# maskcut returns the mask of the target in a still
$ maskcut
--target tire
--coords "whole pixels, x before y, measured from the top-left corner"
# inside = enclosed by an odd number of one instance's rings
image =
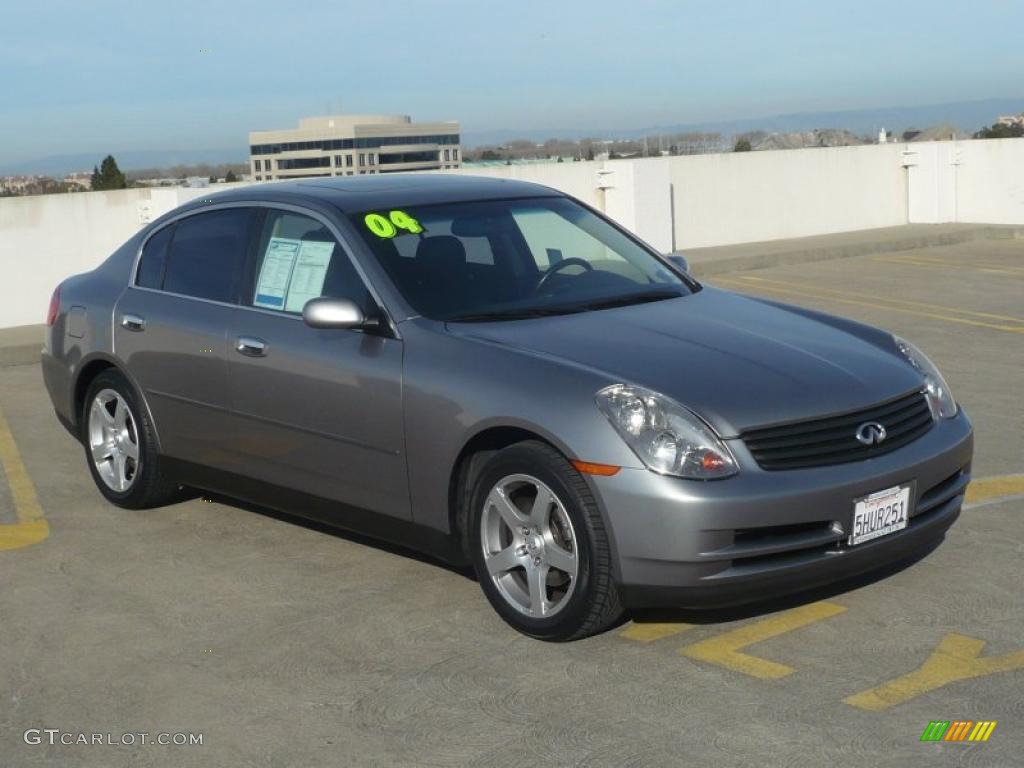
[[[492,606],[509,625],[529,637],[550,641],[570,641],[596,634],[613,625],[623,614],[623,605],[612,578],[612,561],[609,538],[589,486],[566,458],[546,443],[525,440],[495,453],[480,470],[471,492],[469,552],[479,583]]]
[[[96,376],[87,389],[80,421],[80,433],[89,470],[98,489],[105,498],[116,506],[129,509],[142,509],[160,506],[174,500],[179,492],[179,486],[162,468],[160,458],[155,449],[156,443],[153,426],[134,389],[124,375],[115,369],[107,369]],[[106,410],[106,416],[94,409]]]

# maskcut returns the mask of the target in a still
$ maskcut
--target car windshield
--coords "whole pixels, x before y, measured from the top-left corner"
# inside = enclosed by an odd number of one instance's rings
[[[677,298],[698,288],[675,273],[646,248],[608,222],[566,197],[527,198],[388,208],[353,214],[352,223],[414,309],[428,318],[453,322],[500,320],[598,310],[611,307]]]

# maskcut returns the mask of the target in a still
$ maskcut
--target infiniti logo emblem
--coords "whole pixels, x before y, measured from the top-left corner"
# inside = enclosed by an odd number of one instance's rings
[[[866,446],[877,445],[881,443],[886,439],[887,433],[885,428],[882,424],[875,422],[867,422],[858,427],[855,435],[857,440]]]

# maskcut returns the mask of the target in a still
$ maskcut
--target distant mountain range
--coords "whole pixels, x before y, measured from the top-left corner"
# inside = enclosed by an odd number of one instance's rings
[[[121,171],[148,168],[167,168],[179,165],[234,163],[248,163],[248,145],[217,148],[166,150],[119,151],[115,148],[96,152],[46,156],[38,159],[15,162],[0,166],[0,176],[26,174],[59,176],[78,171],[91,171],[94,166],[98,166],[107,154],[113,153]]]
[[[1012,98],[999,98],[918,106],[796,113],[718,121],[699,122],[632,129],[611,130],[596,128],[567,130],[558,128],[530,130],[507,129],[486,131],[463,131],[463,142],[468,146],[494,145],[515,139],[542,141],[552,138],[576,139],[581,138],[632,139],[655,135],[694,132],[716,132],[727,136],[759,130],[770,133],[813,130],[822,128],[843,129],[858,134],[875,136],[881,127],[897,134],[909,129],[921,129],[944,123],[951,124],[971,133],[994,122],[999,115],[1017,114],[1024,110],[1024,97]]]
[[[769,132],[805,131],[822,128],[844,129],[859,134],[875,135],[882,126],[894,134],[913,128],[921,129],[942,123],[951,124],[971,133],[994,122],[997,116],[1024,112],[1024,97],[1014,98],[996,98],[918,106],[797,113],[719,121],[710,121],[631,129],[608,129],[596,127],[577,129],[553,128],[537,129],[463,130],[463,144],[468,147],[499,144],[514,139],[542,141],[551,138],[574,139],[582,138],[631,139],[654,135],[693,132],[717,132],[726,136],[758,130]],[[242,144],[238,146],[198,149],[118,151],[116,146],[93,153],[57,155],[0,165],[0,175],[33,174],[61,176],[69,172],[91,170],[109,152],[113,152],[121,169],[166,168],[177,165],[209,164],[246,162],[248,147]]]

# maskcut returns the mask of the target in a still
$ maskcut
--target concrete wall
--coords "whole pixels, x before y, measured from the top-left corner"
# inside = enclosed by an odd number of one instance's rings
[[[907,173],[901,165],[901,147],[896,145],[868,146],[681,156],[632,161],[588,162],[461,169],[455,172],[519,179],[545,184],[575,196],[604,211],[662,251],[799,237],[835,232],[896,226],[907,223]]]
[[[917,223],[960,222],[1024,225],[1024,139],[1007,139],[702,155],[629,161],[555,163],[446,171],[538,182],[570,194],[605,212],[661,251],[781,239]],[[224,188],[128,190],[0,199],[0,328],[37,323],[44,317],[50,292],[66,276],[93,268],[144,224],[187,200]]]
[[[1024,139],[1002,139],[936,142],[906,145],[903,160],[909,175],[909,201],[908,222],[913,223],[944,223],[949,222],[1024,225]]]
[[[462,168],[448,171],[445,173],[516,179],[546,185],[571,195],[599,209],[604,209],[604,194],[597,186],[599,171],[604,167],[604,163],[596,161],[584,161],[580,162],[554,163],[485,167],[479,168]]]
[[[961,162],[956,169],[956,220],[961,222],[1024,225],[1024,139],[1000,139],[994,140],[956,142],[961,155]]]
[[[951,223],[957,221],[957,184],[961,155],[960,142],[925,142],[906,145],[902,153],[902,163],[908,175],[908,223]]]
[[[907,198],[906,173],[900,166],[900,148],[894,145],[865,146],[684,156],[655,161],[668,163],[673,192],[676,246],[680,249],[801,237],[827,233],[894,226],[907,223]]]
[[[94,268],[145,223],[195,197],[209,193],[210,189],[174,188],[170,189],[136,189],[6,198],[0,200],[0,328],[44,322],[51,292],[65,277]]]

